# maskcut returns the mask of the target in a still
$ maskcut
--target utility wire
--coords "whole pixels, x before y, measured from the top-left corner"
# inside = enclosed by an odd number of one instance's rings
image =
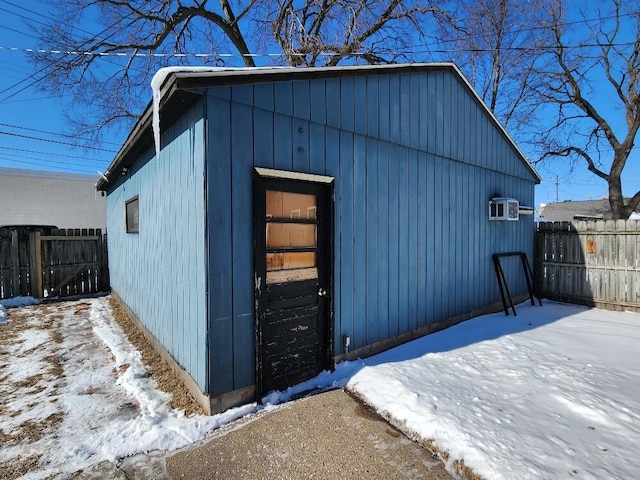
[[[94,141],[94,139],[83,138],[81,137],[77,137],[73,135],[60,133],[44,130],[27,127],[16,125],[4,123],[0,122],[0,126],[30,131],[32,132],[41,133],[68,138],[87,141]],[[100,143],[108,144],[116,146],[120,146],[122,144],[114,142],[102,141]]]
[[[246,54],[236,53],[174,53],[153,52],[139,53],[82,51],[78,50],[54,50],[10,47],[0,46],[0,50],[15,51],[22,51],[34,53],[65,55],[79,55],[101,57],[125,57],[129,58],[140,57],[160,57],[164,58],[171,57],[221,58],[236,57],[270,57],[293,56],[308,56],[306,52],[270,53],[250,53]],[[501,51],[548,51],[555,50],[556,46],[538,46],[534,47],[503,47],[495,49],[489,48],[461,48],[416,50],[411,47],[405,50],[382,50],[377,53],[389,55],[438,53],[476,52],[483,53]],[[576,45],[563,45],[564,49],[595,48],[602,47],[602,44],[591,43]],[[618,47],[634,46],[635,42],[611,43],[607,46]],[[351,56],[368,56],[370,52],[363,51],[361,52],[349,52]],[[319,52],[318,56],[334,56],[337,52]]]
[[[17,8],[23,10],[50,21],[50,17],[34,10],[29,9],[20,5],[14,3],[8,0],[3,0],[5,4],[7,4]],[[8,10],[4,10],[13,14],[30,21],[41,24],[41,25],[48,26],[49,24],[45,22],[41,22],[29,17],[24,16],[14,12]],[[55,23],[63,23],[72,28],[79,31],[91,35],[95,35],[89,31],[73,25],[67,22],[57,22]],[[79,38],[79,35],[75,34],[73,35]],[[115,23],[112,27],[116,25]],[[102,31],[105,32],[106,30]]]
[[[17,148],[0,146],[0,150],[7,150],[15,152],[31,153],[32,154],[50,156],[61,157],[65,158],[80,159],[89,161],[102,162],[109,162],[110,160],[99,159],[95,158],[88,158],[83,156],[66,154],[57,153],[51,152],[46,152],[34,150]]]
[[[4,131],[0,131],[0,135],[4,135],[34,140],[52,143],[64,145],[71,146],[78,148],[78,145],[72,143],[38,137],[36,137],[9,132]],[[117,150],[112,150],[96,147],[92,147],[91,150],[96,150],[108,152],[113,153],[117,153]]]
[[[130,14],[120,19],[97,34],[93,34],[84,30],[78,29],[94,36],[89,39],[83,41],[81,45],[87,44],[96,40],[104,41],[110,38],[126,28],[127,26],[123,24],[121,27],[103,39],[98,38],[107,32],[107,31],[121,23],[133,14]],[[0,100],[0,104],[11,98],[37,83],[45,79],[49,75],[61,69],[61,65],[44,74],[21,89],[7,96]],[[0,95],[35,77],[38,72],[35,72],[22,80],[0,91]],[[71,34],[75,36],[81,40],[80,36],[74,33]],[[71,24],[66,24],[74,28]],[[12,3],[10,4],[16,6],[16,5]]]
[[[20,103],[32,102],[41,100],[56,99],[60,99],[60,98],[73,96],[76,94],[70,93],[66,94],[47,96],[37,97],[25,98],[21,100],[17,100],[2,102],[5,105]]]
[[[19,165],[30,165],[40,167],[40,168],[50,166],[52,165],[32,162],[22,160],[18,160],[11,158],[1,158],[6,162],[11,162],[15,163]],[[60,170],[87,174],[91,174],[87,172],[92,172],[91,167],[87,167],[87,169],[80,169],[65,167],[54,167]]]
[[[79,162],[74,162],[52,159],[46,159],[23,155],[16,156],[8,153],[4,153],[0,152],[0,157],[4,158],[9,160],[14,159],[18,161],[26,159],[38,162],[43,166],[49,166],[50,164],[59,165],[73,166],[82,168],[86,168],[90,170],[108,165],[109,163],[108,161],[104,161],[97,164],[91,165],[87,165],[83,163]]]
[[[5,29],[12,32],[38,40],[40,39],[34,35],[23,32],[15,29],[11,27],[9,27],[5,25],[0,25],[0,28]]]

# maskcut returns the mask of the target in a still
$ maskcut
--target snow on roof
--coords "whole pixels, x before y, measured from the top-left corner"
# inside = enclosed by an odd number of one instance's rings
[[[172,67],[165,67],[158,70],[154,75],[151,81],[152,95],[152,107],[153,111],[152,124],[156,156],[159,157],[160,147],[160,115],[159,115],[161,95],[161,89],[169,75],[176,73],[218,73],[227,71],[232,72],[237,72],[245,70],[253,72],[257,70],[273,70],[278,67],[216,67],[194,66],[174,66]]]

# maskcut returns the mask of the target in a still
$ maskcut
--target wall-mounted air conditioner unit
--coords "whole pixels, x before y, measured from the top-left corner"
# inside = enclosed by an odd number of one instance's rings
[[[517,199],[502,197],[495,197],[490,200],[489,205],[489,220],[495,221],[500,221],[504,220],[511,221],[519,221],[519,203]]]

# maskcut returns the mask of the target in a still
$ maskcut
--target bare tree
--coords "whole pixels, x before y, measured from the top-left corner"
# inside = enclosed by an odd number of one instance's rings
[[[440,7],[434,1],[374,0],[309,0],[302,2],[291,0],[277,0],[277,12],[270,21],[274,38],[281,48],[289,65],[313,66],[317,65],[334,66],[348,58],[371,64],[394,63],[400,60],[412,59],[411,51],[414,44],[426,37],[425,28],[426,20],[433,19],[440,23],[453,22],[447,11]]]
[[[517,137],[535,120],[534,113],[537,107],[537,100],[531,93],[532,87],[540,80],[535,74],[534,66],[540,62],[541,48],[547,43],[548,33],[542,26],[545,22],[543,6],[546,0],[459,0],[456,13],[459,22],[443,23],[443,44],[451,57],[460,67],[486,104],[506,128]]]
[[[640,165],[637,155],[632,154],[640,124],[640,5],[636,1],[609,0],[607,10],[590,9],[572,22],[559,0],[550,11],[551,19],[549,30],[553,36],[548,55],[548,63],[536,72],[545,80],[535,91],[544,103],[542,113],[550,126],[541,133],[539,144],[542,150],[542,158],[567,158],[576,163],[585,165],[588,170],[607,183],[611,210],[614,219],[627,219],[640,202],[640,191],[629,197],[623,196],[622,173],[634,162],[636,170]],[[574,28],[578,25],[596,25],[591,28]],[[578,32],[585,32],[589,35],[580,36]],[[595,17],[597,22],[589,21]]]
[[[386,63],[396,61],[409,40],[419,38],[430,20],[448,21],[446,13],[433,5],[435,0],[238,0],[177,0],[59,0],[56,9],[57,14],[47,28],[38,30],[46,53],[37,54],[35,59],[44,79],[43,88],[59,94],[71,94],[70,120],[78,132],[98,134],[106,127],[128,128],[144,108],[149,95],[147,91],[151,76],[160,66],[198,64],[255,66],[257,57],[263,64],[314,65],[334,66],[342,62]],[[98,33],[85,32],[81,27],[88,20],[105,28]],[[51,54],[51,49],[62,53]],[[259,56],[268,53],[277,56]]]

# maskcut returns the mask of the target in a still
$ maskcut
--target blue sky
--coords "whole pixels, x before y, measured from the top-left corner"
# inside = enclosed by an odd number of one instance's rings
[[[27,56],[26,49],[38,47],[39,43],[25,23],[25,19],[46,22],[47,3],[36,1],[28,3],[26,7],[14,0],[0,0],[0,57],[3,74],[0,78],[0,167],[20,168],[97,175],[97,171],[104,171],[125,138],[125,132],[104,138],[105,142],[88,151],[67,144],[74,141],[66,136],[70,133],[66,125],[63,99],[53,98],[38,89],[40,75],[34,69]],[[550,161],[536,167],[543,178],[543,183],[536,188],[536,208],[541,203],[570,199],[574,200],[604,198],[607,194],[606,183],[588,172],[581,164],[572,171],[562,162]],[[635,149],[624,176],[624,194],[631,195],[640,188],[640,163]],[[91,25],[85,25],[84,30],[91,30]]]
[[[122,142],[123,138],[108,138],[106,143],[91,151],[71,146],[73,139],[69,138],[62,99],[54,98],[38,89],[40,76],[28,58],[25,49],[38,47],[38,42],[34,35],[24,23],[25,18],[44,22],[48,6],[40,2],[30,2],[23,7],[24,3],[0,1],[0,56],[3,74],[0,78],[0,167],[58,171],[71,173],[97,175],[97,171],[104,171]]]

